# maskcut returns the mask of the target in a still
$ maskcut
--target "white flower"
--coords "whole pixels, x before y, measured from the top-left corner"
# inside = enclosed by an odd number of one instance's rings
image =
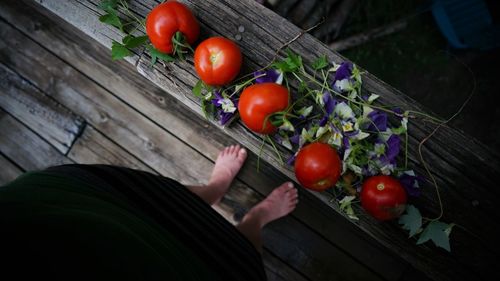
[[[310,107],[304,107],[298,110],[297,113],[301,116],[305,117],[309,116],[313,109],[313,106],[308,106]]]
[[[221,105],[224,112],[229,113],[234,113],[236,110],[236,108],[234,104],[230,99],[226,98],[223,99],[218,101],[218,105],[219,103]]]
[[[336,113],[340,118],[345,120],[347,119],[351,119],[355,118],[355,115],[353,111],[345,102],[341,102],[335,106],[334,113]]]
[[[351,84],[349,80],[350,79],[341,79],[343,80],[338,80],[334,83],[333,88],[339,90],[337,91],[343,92],[350,91],[354,89]]]

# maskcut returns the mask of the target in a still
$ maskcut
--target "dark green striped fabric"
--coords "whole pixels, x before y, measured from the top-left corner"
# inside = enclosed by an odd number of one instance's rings
[[[0,263],[2,274],[15,274],[19,278],[26,276],[48,277],[54,280],[201,280],[266,280],[265,274],[260,256],[249,241],[208,205],[176,181],[144,172],[119,167],[100,165],[65,165],[38,172],[27,173],[6,186],[0,188],[0,254],[4,262]]]

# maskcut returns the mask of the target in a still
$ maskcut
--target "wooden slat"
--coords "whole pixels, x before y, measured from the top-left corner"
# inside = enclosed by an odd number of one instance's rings
[[[9,44],[17,44],[22,45],[23,49],[3,48],[3,57],[11,57],[9,61],[5,63],[30,80],[34,84],[62,104],[71,109],[76,113],[86,117],[89,123],[100,131],[106,132],[107,136],[163,175],[181,179],[186,182],[195,182],[209,177],[207,175],[213,164],[198,154],[174,137],[154,124],[142,115],[127,106],[83,75],[67,65],[62,61],[14,30],[8,25],[0,24],[4,36],[9,36]],[[380,280],[379,278],[356,261],[295,220],[287,218],[290,228],[297,229],[315,239],[316,243],[312,250],[303,245],[304,255],[309,256],[310,262],[300,263],[293,257],[281,256],[281,258],[293,264],[297,269],[307,272],[314,280],[320,272],[315,272],[313,268],[327,268],[328,260],[314,260],[311,252],[320,250],[329,252],[332,256],[332,261],[346,268],[356,269],[353,277],[374,280]],[[254,204],[247,204],[250,197],[248,187],[237,181],[231,192],[239,191],[245,194],[245,198],[238,198],[237,202],[246,208]],[[51,77],[50,83],[34,74],[36,67],[50,65],[46,74]],[[347,271],[337,272],[335,276],[348,277]],[[139,137],[147,140],[146,145],[136,139]]]
[[[15,9],[7,6],[0,10],[1,15],[54,53],[60,54],[64,60],[69,62],[93,79],[140,111],[145,113],[157,123],[188,143],[197,150],[204,153],[210,159],[214,160],[218,151],[222,146],[235,143],[232,139],[226,137],[223,132],[206,122],[202,122],[188,110],[176,110],[179,106],[178,101],[156,87],[152,87],[139,75],[131,68],[117,62],[110,61],[108,53],[98,46],[84,38],[75,39],[75,32],[66,26],[63,30],[56,24],[36,16],[33,11],[14,12]],[[347,252],[352,254],[363,263],[389,280],[397,279],[406,266],[393,255],[389,255],[382,249],[375,244],[373,238],[368,237],[342,218],[328,211],[328,208],[322,208],[315,198],[304,192],[301,196],[301,203],[293,215]],[[262,169],[257,177],[255,173],[257,158],[251,154],[247,163],[238,177],[246,183],[254,187],[262,194],[266,194],[275,186],[289,179],[265,163],[261,163]],[[243,191],[236,196],[229,194],[224,201],[228,204],[217,210],[234,223],[231,217],[234,213],[240,214],[244,211],[235,199],[242,201],[250,196]],[[242,205],[250,206],[262,197],[248,201]],[[29,9],[19,3],[17,9]],[[91,52],[85,52],[81,50],[94,50]],[[377,259],[372,258],[376,255]]]
[[[1,186],[8,183],[13,180],[18,176],[24,172],[21,169],[0,153],[0,186]]]
[[[73,142],[80,132],[84,124],[83,120],[42,93],[27,81],[3,65],[0,65],[0,96],[0,106],[35,131],[36,131],[63,154],[67,153]]]
[[[15,159],[16,163],[26,171],[39,170],[52,166],[72,163],[72,161],[68,159],[55,148],[19,121],[15,119],[2,109],[0,107],[0,151],[10,159]]]
[[[444,220],[457,223],[471,229],[480,239],[459,231],[455,232],[452,240],[453,254],[451,255],[427,246],[416,247],[411,240],[407,240],[396,225],[381,224],[367,217],[361,219],[357,226],[362,230],[424,272],[432,279],[447,279],[469,277],[479,274],[480,276],[499,275],[494,269],[493,262],[498,256],[498,249],[484,246],[494,244],[500,232],[500,228],[491,228],[499,214],[494,207],[494,198],[498,198],[498,191],[487,187],[495,185],[494,179],[498,177],[499,158],[481,144],[457,131],[449,128],[444,128],[437,136],[428,142],[428,154],[439,160],[433,168],[434,173],[442,177],[442,197],[449,201],[458,201],[449,205],[457,207],[445,213]],[[254,1],[187,1],[198,15],[207,34],[213,34],[212,30],[229,37],[233,36],[240,24],[247,28],[240,43],[247,60],[263,65],[272,58],[275,49],[299,33],[298,29],[273,13],[257,5]],[[148,63],[140,62],[137,70],[192,109],[199,112],[196,101],[189,93],[189,87],[194,85],[196,78],[185,63],[171,64],[168,71],[159,67],[150,68]],[[415,102],[371,75],[366,73],[363,77],[366,90],[382,95],[381,101],[385,104],[391,104],[412,110],[426,111]],[[103,35],[107,29],[86,29],[89,16],[75,18],[76,13],[65,10],[72,7],[62,7],[54,1],[43,1],[42,4],[109,47],[109,37],[113,38],[117,33]],[[332,60],[339,61],[344,59],[310,36],[305,35],[291,45],[292,49],[302,55],[305,61],[311,61],[320,54],[325,54]],[[226,132],[253,151],[259,151],[259,141],[238,123]],[[412,135],[410,146],[415,147],[420,139],[433,130],[432,126],[425,122],[413,120],[414,128],[409,131]],[[293,178],[293,173],[289,168],[279,166],[270,149],[266,148],[262,157],[288,176]],[[430,185],[426,185],[429,192],[425,192],[422,202],[423,206],[434,206],[432,212],[436,214],[436,201]],[[479,201],[482,207],[470,209],[466,214],[460,211],[464,206],[462,202],[471,202],[475,200]],[[151,1],[141,1],[141,5],[136,3],[139,14],[155,3]],[[328,204],[328,198],[321,194],[311,193],[336,211],[335,206]],[[472,248],[483,249],[475,255],[469,255]],[[411,166],[420,166],[417,170],[422,171],[419,162],[413,162]],[[459,167],[459,169],[449,169],[449,167]],[[100,37],[106,37],[107,42]],[[453,186],[453,181],[459,184]]]
[[[76,141],[68,154],[68,158],[80,164],[105,164],[121,166],[134,169],[151,172],[152,173],[157,174],[154,170],[149,167],[106,137],[88,124],[80,137]]]

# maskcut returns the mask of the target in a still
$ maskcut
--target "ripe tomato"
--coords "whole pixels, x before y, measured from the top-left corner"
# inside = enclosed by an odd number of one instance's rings
[[[155,48],[164,53],[172,54],[174,49],[172,42],[172,38],[178,30],[185,36],[188,43],[191,45],[197,40],[200,30],[199,24],[192,12],[184,4],[171,0],[157,6],[151,10],[146,19],[146,32],[151,42]]]
[[[238,74],[242,64],[242,55],[240,49],[237,44],[230,40],[223,37],[212,37],[199,44],[195,51],[194,58],[195,70],[203,82],[208,85],[216,86],[220,86],[230,83]]]
[[[318,191],[323,191],[335,185],[340,176],[341,170],[341,162],[336,150],[328,144],[317,142],[305,146],[300,150],[296,158],[294,167],[295,169],[295,174],[300,184],[306,188]]]
[[[243,123],[252,131],[263,134],[268,134],[272,133],[276,130],[275,126],[271,124],[269,117],[274,113],[285,110],[288,106],[289,102],[289,94],[287,88],[275,83],[263,83],[259,84],[255,84],[246,88],[239,97],[238,108]],[[266,120],[268,121],[264,124]]]
[[[362,206],[366,211],[378,220],[389,220],[400,216],[405,209],[405,205],[407,200],[407,196],[406,192],[399,181],[394,178],[389,176],[382,175],[380,176],[373,176],[365,180],[363,184],[361,193],[360,195]]]

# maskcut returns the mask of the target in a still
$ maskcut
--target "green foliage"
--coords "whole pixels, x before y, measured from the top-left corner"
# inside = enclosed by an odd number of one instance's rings
[[[303,64],[301,56],[298,55],[294,53],[289,49],[287,49],[287,57],[283,60],[273,63],[273,67],[278,69],[282,72],[284,73],[291,72],[295,72],[301,69],[303,69]]]
[[[146,44],[148,40],[148,36],[135,36],[131,34],[135,32],[137,28],[144,25],[143,21],[134,16],[132,16],[134,20],[127,22],[123,22],[119,17],[118,7],[120,11],[124,11],[130,15],[131,14],[125,1],[111,0],[104,0],[99,3],[98,7],[107,13],[98,18],[102,22],[118,28],[122,32],[127,34],[122,39],[122,43],[113,40],[111,53],[113,60],[123,59],[125,57],[133,55],[131,49],[137,48]],[[137,27],[131,31],[125,31],[124,27],[133,23],[136,22]]]
[[[132,35],[126,35],[122,40],[122,44],[123,42],[124,46],[130,49],[136,48],[144,44],[148,40],[148,36],[142,36],[136,37]]]
[[[123,24],[120,19],[117,15],[117,12],[114,10],[109,10],[108,13],[99,17],[99,21],[113,26],[119,28],[123,33]]]
[[[113,40],[111,52],[112,54],[112,59],[115,60],[123,59],[124,57],[131,56],[133,53],[129,50],[123,45]]]
[[[148,45],[147,48],[150,53],[151,57],[151,64],[153,65],[156,63],[157,59],[160,59],[166,62],[171,62],[175,60],[173,57],[167,54],[161,52],[155,48],[151,45]]]
[[[451,251],[450,246],[449,240],[449,236],[454,225],[455,224],[448,224],[438,221],[431,221],[423,231],[418,240],[416,244],[421,244],[426,242],[432,240],[437,247],[441,247],[449,252]]]
[[[194,95],[195,96],[199,98],[203,98],[203,96],[201,92],[203,85],[203,84],[202,80],[198,80],[198,81],[194,87],[193,87],[192,91]]]
[[[118,2],[118,0],[104,0],[100,2],[98,6],[99,8],[107,12],[114,11],[116,10]]]
[[[324,55],[319,57],[313,62],[312,66],[314,70],[320,70],[326,68],[329,64],[326,55]]]
[[[420,231],[421,231],[422,223],[422,217],[418,209],[412,205],[407,205],[406,210],[406,214],[402,215],[399,220],[399,224],[403,224],[402,228],[409,231],[409,237],[412,237]]]

